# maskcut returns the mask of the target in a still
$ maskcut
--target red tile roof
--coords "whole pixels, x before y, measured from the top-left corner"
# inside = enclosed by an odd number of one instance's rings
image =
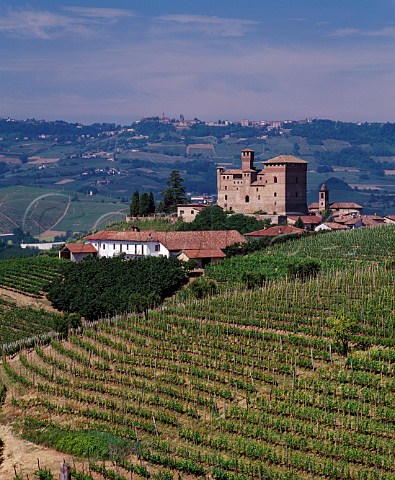
[[[191,259],[206,258],[223,258],[227,256],[219,249],[201,249],[199,250],[183,250],[183,252],[187,257]]]
[[[188,250],[202,250],[222,249],[235,243],[245,243],[246,239],[237,230],[231,230],[227,231],[223,230],[221,231],[202,231],[168,232],[157,232],[158,239],[169,251]]]
[[[98,240],[103,241],[107,240],[116,241],[133,241],[138,242],[157,241],[157,232],[153,230],[135,231],[130,230],[128,231],[102,231],[85,237],[85,240],[93,241]]]
[[[269,228],[260,230],[245,234],[245,236],[252,237],[257,237],[268,236],[273,237],[281,235],[290,234],[302,234],[306,232],[305,230],[291,226],[274,226]]]
[[[106,241],[155,242],[161,242],[169,251],[211,249],[221,249],[238,242],[245,243],[246,239],[237,230],[221,231],[194,231],[158,232],[151,230],[137,232],[135,231],[104,231],[85,237],[87,241]]]
[[[330,208],[335,210],[342,209],[351,209],[351,208],[359,210],[364,208],[360,205],[356,203],[352,202],[336,202],[330,204]]]
[[[71,253],[96,253],[98,252],[96,248],[93,245],[89,244],[69,243],[70,244],[65,244],[65,245],[62,250],[64,249],[68,249]]]
[[[305,225],[307,224],[312,225],[317,225],[321,223],[322,222],[322,218],[318,216],[314,215],[291,215],[293,216],[288,216],[288,218],[294,221],[296,221],[300,218]]]
[[[325,225],[331,229],[332,230],[349,230],[349,228],[341,224],[333,222],[326,222],[322,225]]]
[[[306,161],[291,155],[281,155],[271,159],[267,160],[262,164],[276,164],[291,163],[308,164],[308,162]]]

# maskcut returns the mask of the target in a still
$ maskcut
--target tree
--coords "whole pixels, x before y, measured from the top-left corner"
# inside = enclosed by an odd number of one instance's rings
[[[298,217],[297,221],[295,222],[294,227],[302,229],[304,229],[305,226],[301,218],[302,217]]]
[[[156,210],[156,206],[154,196],[152,192],[150,192],[149,195],[149,209],[148,213],[150,214],[154,214]]]
[[[359,328],[359,324],[357,318],[350,318],[343,315],[336,317],[329,318],[330,333],[340,345],[344,356],[348,356],[349,347],[349,343],[351,339],[353,334],[357,332]]]
[[[176,212],[177,204],[185,203],[187,199],[185,187],[183,183],[184,181],[180,174],[179,170],[173,170],[170,174],[167,182],[168,188],[162,192],[163,198],[161,205],[161,209],[166,213],[172,213]]]
[[[139,202],[140,198],[138,190],[136,190],[133,195],[132,200],[130,206],[130,215],[133,216],[138,216],[139,214]]]
[[[140,197],[139,204],[139,210],[138,212],[140,216],[145,216],[149,215],[149,197],[148,193],[144,192]]]

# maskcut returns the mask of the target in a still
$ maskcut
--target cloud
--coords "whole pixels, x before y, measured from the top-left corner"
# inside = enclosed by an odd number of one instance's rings
[[[257,26],[260,22],[252,20],[233,18],[229,18],[213,16],[197,15],[178,14],[176,15],[165,15],[155,18],[156,22],[169,25],[189,33],[192,31],[201,32],[211,36],[236,37],[245,36],[250,28]]]
[[[346,37],[355,36],[376,37],[384,37],[395,38],[395,27],[385,27],[381,29],[373,30],[365,30],[365,31],[349,27],[351,28],[345,28],[336,30],[328,36],[335,37]]]
[[[65,32],[82,35],[86,35],[88,31],[84,25],[74,21],[69,17],[49,12],[30,9],[8,10],[0,19],[0,32],[7,35],[21,37],[45,39],[49,39],[60,35]]]
[[[83,17],[101,19],[111,19],[116,20],[127,17],[132,17],[136,16],[136,12],[130,10],[118,8],[99,8],[77,7],[63,7],[63,10],[69,12],[74,13]]]
[[[84,37],[91,37],[97,35],[97,28],[101,26],[105,27],[109,22],[113,23],[122,18],[135,16],[135,13],[130,10],[110,8],[65,7],[63,11],[68,13],[60,14],[31,8],[19,9],[9,9],[0,19],[0,33],[13,37],[32,38],[47,40],[58,38],[69,35]]]

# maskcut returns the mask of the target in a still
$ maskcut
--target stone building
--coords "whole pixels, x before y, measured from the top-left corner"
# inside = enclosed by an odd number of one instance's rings
[[[303,214],[307,213],[306,193],[307,183],[306,179],[308,162],[290,155],[283,155],[263,162],[264,167],[261,171],[254,167],[254,151],[250,149],[244,149],[241,153],[242,165],[240,169],[231,169],[227,170],[220,165],[217,169],[218,205],[225,210],[231,210],[238,213],[247,213],[264,212],[268,214],[279,214],[283,215],[294,214]]]

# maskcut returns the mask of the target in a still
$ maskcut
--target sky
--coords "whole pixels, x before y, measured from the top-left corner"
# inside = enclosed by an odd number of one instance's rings
[[[125,125],[143,117],[164,115],[175,119],[182,113],[187,119],[196,117],[202,120],[274,120],[318,118],[357,122],[395,122],[395,0],[104,0],[0,0],[0,117],[47,119],[86,123],[113,122]]]

